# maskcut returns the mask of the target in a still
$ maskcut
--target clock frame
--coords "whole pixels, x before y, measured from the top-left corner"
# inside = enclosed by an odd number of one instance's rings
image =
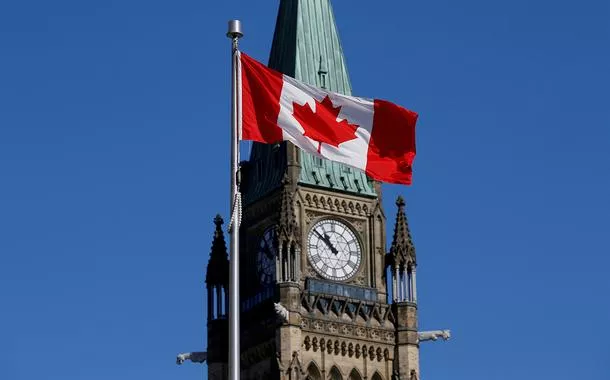
[[[359,270],[362,260],[362,250],[360,242],[356,233],[349,225],[336,219],[330,219],[326,218],[318,221],[312,225],[308,234],[307,241],[307,254],[309,262],[312,267],[318,274],[327,279],[335,281],[345,281],[354,277]]]
[[[276,230],[275,225],[266,229],[260,239],[257,247],[256,266],[258,279],[261,284],[266,285],[270,285],[276,281],[276,265],[277,245]]]

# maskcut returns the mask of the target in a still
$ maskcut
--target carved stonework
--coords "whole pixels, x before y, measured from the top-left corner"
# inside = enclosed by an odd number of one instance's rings
[[[344,220],[350,224],[356,231],[362,234],[364,231],[366,219],[339,214],[335,216]],[[316,219],[321,218],[333,218],[335,215],[326,212],[306,209],[305,214],[305,219],[307,226],[311,225]]]
[[[380,332],[379,330],[375,330],[371,329],[369,334],[371,339],[378,340],[380,340]]]
[[[350,336],[353,334],[353,330],[352,326],[346,324],[341,327],[341,335]]]
[[[367,331],[365,328],[359,327],[357,329],[356,327],[355,334],[356,336],[361,338],[366,336],[367,335],[366,331]]]
[[[335,333],[337,333],[337,325],[334,323],[327,323],[326,326],[327,331],[334,334]]]
[[[303,317],[302,331],[314,332],[315,333],[326,332],[333,335],[359,339],[366,339],[386,343],[393,343],[395,339],[395,335],[394,331],[357,326],[357,327],[350,326],[348,323],[344,324]]]
[[[364,233],[365,223],[359,220],[357,220],[352,223],[355,230],[361,234],[363,234]]]
[[[308,265],[304,271],[305,277],[308,277],[321,278],[315,270]]]
[[[318,338],[307,335],[303,341],[302,347],[307,351],[312,351],[316,352],[318,348],[330,355],[348,357],[356,356],[357,358],[361,355],[370,359],[380,361],[385,360],[387,361],[392,360],[390,356],[390,351],[387,344],[383,346],[373,345],[363,345],[357,344],[355,345],[351,342],[339,339],[329,339],[321,338],[318,346]]]
[[[370,215],[370,211],[371,207],[367,203],[353,199],[340,198],[334,195],[328,195],[309,192],[305,192],[303,199],[304,199],[304,205],[309,208],[351,215],[366,216]]]
[[[292,374],[296,375],[297,380],[298,379],[304,377],[306,374],[302,365],[301,360],[300,360],[298,351],[293,351],[292,356],[291,362],[289,363],[288,367],[285,371],[289,378],[292,378]]]
[[[358,275],[354,277],[353,281],[350,282],[361,286],[365,286],[366,284],[366,277],[364,273],[363,274],[364,270],[360,270],[359,274]]]
[[[394,342],[395,338],[395,334],[392,332],[386,332],[384,338],[385,341],[390,342]]]
[[[323,317],[327,321],[336,322],[341,334],[349,335],[353,324],[346,323],[347,320],[353,323],[360,323],[374,320],[381,327],[380,331],[384,331],[393,330],[395,319],[390,305],[384,303],[349,299],[345,297],[325,295],[321,294],[315,295],[311,295],[307,292],[301,293],[301,313],[304,317],[308,315],[312,321],[307,324],[305,328],[318,329],[313,324],[313,320],[317,321],[316,316]],[[384,333],[381,333],[380,339],[383,339]],[[330,305],[336,305],[331,308]]]

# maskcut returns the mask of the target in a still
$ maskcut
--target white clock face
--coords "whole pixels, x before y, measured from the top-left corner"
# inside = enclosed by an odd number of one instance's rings
[[[257,270],[259,279],[262,284],[270,284],[275,282],[275,263],[277,250],[276,245],[276,235],[275,228],[271,227],[266,230],[260,240],[257,253]]]
[[[360,265],[362,255],[359,242],[355,234],[348,226],[341,222],[334,220],[323,220],[314,224],[311,229],[308,236],[308,254],[309,260],[314,269],[322,276],[328,279],[335,280],[345,280],[351,278],[357,271]]]

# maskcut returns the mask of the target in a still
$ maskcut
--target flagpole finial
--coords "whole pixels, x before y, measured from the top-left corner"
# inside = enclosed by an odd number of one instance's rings
[[[228,26],[227,37],[234,39],[243,37],[243,34],[240,20],[231,20],[228,22]]]

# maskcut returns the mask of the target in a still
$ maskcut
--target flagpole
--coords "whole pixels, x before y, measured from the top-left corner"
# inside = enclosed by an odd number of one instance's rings
[[[232,93],[231,116],[231,175],[230,192],[231,222],[229,227],[230,237],[230,264],[229,287],[229,366],[228,370],[229,380],[240,380],[240,324],[239,277],[239,227],[241,215],[241,202],[239,190],[239,132],[241,128],[241,69],[238,45],[238,41],[243,35],[240,20],[229,20],[227,36],[232,40]]]

